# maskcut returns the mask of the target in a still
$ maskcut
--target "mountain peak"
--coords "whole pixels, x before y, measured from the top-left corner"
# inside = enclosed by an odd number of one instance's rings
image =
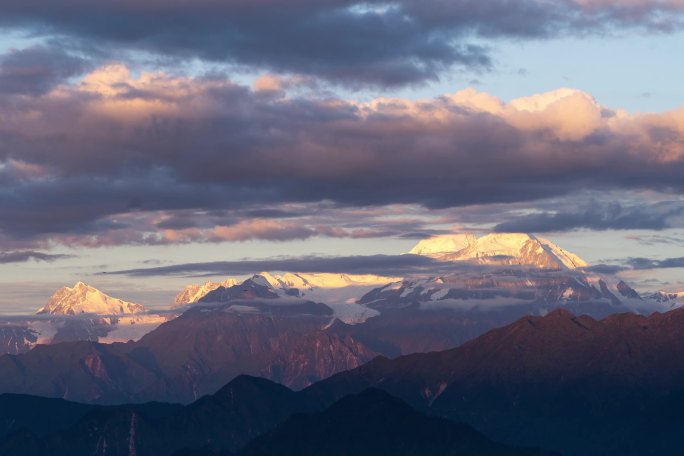
[[[561,248],[550,241],[532,234],[522,233],[493,233],[477,238],[470,233],[437,236],[421,241],[412,249],[410,253],[428,256],[444,261],[473,261],[484,264],[519,265],[524,265],[547,269],[572,269],[587,266],[586,262],[577,256]]]
[[[37,311],[38,314],[69,315],[88,314],[107,315],[114,315],[131,314],[143,312],[144,308],[141,305],[127,302],[111,297],[91,286],[90,286],[79,280],[73,287],[64,287],[56,291],[44,307]]]
[[[176,295],[172,308],[180,307],[188,304],[197,302],[201,298],[210,292],[220,287],[229,288],[236,285],[239,285],[242,281],[235,278],[229,278],[221,282],[214,282],[208,281],[201,285],[195,284],[188,285]]]
[[[476,238],[473,234],[467,233],[463,233],[459,234],[454,234],[434,236],[430,238],[422,240],[415,246],[411,249],[409,253],[413,254],[429,256],[433,254],[450,253],[456,252],[465,249],[476,242]]]
[[[651,301],[666,305],[668,309],[669,308],[678,308],[684,306],[684,291],[680,291],[670,292],[661,290],[657,292],[650,295],[645,296],[645,298]]]
[[[79,281],[71,288],[75,290],[78,289],[88,289],[93,288],[81,281]]]

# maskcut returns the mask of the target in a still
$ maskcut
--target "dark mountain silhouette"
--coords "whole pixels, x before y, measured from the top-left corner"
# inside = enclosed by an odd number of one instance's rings
[[[443,352],[411,355],[392,360],[378,358],[360,368],[333,376],[308,388],[304,393],[328,402],[373,387],[382,389],[422,410],[470,424],[487,435],[518,445],[538,445],[568,454],[679,454],[684,447],[675,431],[684,421],[681,411],[684,406],[684,309],[646,317],[630,314],[613,315],[599,321],[586,316],[576,317],[561,309],[543,317],[527,317],[505,327],[494,330],[456,349]]]
[[[522,455],[545,454],[534,450],[516,449],[492,442],[468,426],[440,418],[427,417],[380,390],[369,390],[357,396],[343,399],[320,413],[322,406],[307,396],[261,378],[240,376],[213,395],[204,397],[188,406],[155,403],[115,406],[95,406],[27,396],[0,396],[0,403],[6,406],[2,417],[15,423],[0,438],[0,454],[23,456],[135,455],[210,454],[270,455],[345,454],[433,454]]]
[[[540,450],[518,449],[493,442],[466,425],[435,417],[429,417],[416,411],[401,401],[378,389],[369,389],[359,394],[346,397],[322,412],[309,414],[298,414],[291,417],[271,431],[256,439],[240,452],[240,456],[312,456],[325,454],[330,456],[345,455],[369,456],[382,454],[438,456],[445,455],[532,455],[551,454]]]
[[[285,387],[261,378],[240,376],[213,395],[204,397],[187,406],[156,403],[114,406],[98,406],[78,404],[60,400],[11,395],[0,395],[0,404],[6,407],[2,410],[3,423],[14,422],[11,426],[4,425],[5,431],[0,439],[0,454],[33,455],[90,455],[95,454],[118,455],[156,455],[171,454],[184,448],[213,448],[217,450],[235,450],[245,445],[248,441],[269,430],[293,414],[316,409],[305,396],[301,396]]]

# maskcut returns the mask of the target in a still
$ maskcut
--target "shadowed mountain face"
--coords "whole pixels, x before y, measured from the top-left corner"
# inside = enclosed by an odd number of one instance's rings
[[[682,448],[675,428],[684,424],[684,419],[679,411],[684,405],[684,309],[646,317],[630,314],[613,315],[599,321],[586,316],[576,317],[561,309],[544,317],[527,317],[505,327],[492,331],[456,349],[438,353],[418,354],[391,360],[380,358],[350,372],[341,373],[308,388],[305,392],[328,402],[370,387],[380,388],[423,410],[468,423],[486,434],[520,445],[534,444],[572,454],[679,454],[673,450]]]
[[[377,389],[369,389],[357,395],[346,397],[320,413],[294,415],[268,433],[252,442],[238,454],[246,456],[287,456],[346,455],[369,456],[382,454],[439,456],[444,455],[521,455],[534,455],[551,454],[537,450],[519,449],[495,443],[475,431],[471,427],[440,418],[426,416],[414,410],[401,401]]]
[[[231,451],[243,455],[387,454],[462,455],[522,455],[547,454],[538,451],[518,449],[492,442],[468,426],[444,419],[426,416],[412,409],[401,401],[379,390],[368,390],[359,395],[343,399],[324,411],[322,405],[306,396],[264,379],[243,376],[237,378],[214,395],[205,397],[186,407],[155,403],[119,406],[89,406],[65,401],[24,396],[2,395],[0,401],[5,407],[1,413],[0,454],[11,454],[16,456],[109,455],[161,456],[175,454],[227,454]]]
[[[243,376],[237,378],[213,395],[205,397],[188,406],[151,403],[137,405],[105,406],[82,405],[60,400],[10,395],[0,396],[0,402],[7,407],[1,412],[0,454],[33,455],[169,455],[181,449],[209,447],[221,450],[232,450],[240,448],[253,438],[270,429],[294,413],[313,410],[307,399],[282,386],[263,379]]]
[[[205,394],[212,393],[240,374],[267,375],[276,380],[300,388],[340,371],[357,367],[377,355],[350,336],[323,329],[329,321],[328,307],[312,303],[304,303],[281,307],[270,312],[261,312],[259,303],[249,300],[250,312],[234,311],[232,306],[241,306],[240,302],[217,306],[193,308],[178,318],[166,323],[137,342],[124,344],[101,344],[89,342],[79,342],[37,347],[24,355],[7,355],[0,357],[0,391],[64,398],[86,402],[109,403],[138,402],[153,400],[188,403]]]
[[[0,353],[10,353],[14,354],[27,352],[34,346],[37,341],[38,337],[35,331],[25,325],[17,324],[5,324],[0,327]]]

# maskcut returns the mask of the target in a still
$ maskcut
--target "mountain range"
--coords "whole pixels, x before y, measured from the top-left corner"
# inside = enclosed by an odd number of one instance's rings
[[[307,394],[329,401],[373,387],[381,389],[428,413],[468,423],[487,435],[511,444],[526,445],[532,444],[567,454],[680,454],[682,447],[677,430],[684,422],[681,411],[684,401],[684,311],[679,309],[646,317],[628,313],[611,315],[599,321],[586,316],[575,316],[560,308],[543,317],[525,317],[512,324],[491,331],[453,350],[404,356],[393,360],[380,357],[357,369],[333,376],[307,389]]]
[[[374,287],[356,298],[354,303],[333,304],[308,298],[314,293],[333,288],[333,283],[363,290],[379,278],[336,275],[258,274],[240,281],[231,279],[216,286],[185,289],[198,300],[165,313],[144,312],[142,307],[115,299],[83,284],[60,290],[38,316],[0,326],[0,339],[10,356],[0,356],[0,391],[48,396],[102,404],[156,400],[189,403],[203,395],[210,394],[240,374],[260,375],[298,390],[338,372],[359,366],[379,355],[390,357],[454,348],[494,328],[505,325],[525,315],[545,316],[557,308],[598,318],[621,312],[649,314],[654,310],[678,307],[672,299],[660,300],[643,297],[625,283],[608,277],[600,277],[573,266],[585,264],[572,254],[529,235],[493,236],[479,238],[443,237],[415,246],[425,254],[442,254],[444,248],[479,249],[478,259],[486,257],[486,266],[424,278],[409,278]],[[101,316],[88,311],[97,310],[137,313]],[[555,267],[539,267],[538,258],[555,259]],[[534,262],[530,265],[510,263],[514,253],[518,263]]]
[[[684,310],[678,309],[645,317],[629,313],[612,315],[600,320],[556,310],[544,316],[527,316],[448,351],[414,354],[393,359],[381,357],[295,392],[264,379],[239,376],[215,393],[185,406],[155,403],[101,407],[28,396],[0,395],[0,454],[104,454],[103,445],[108,441],[107,454],[171,454],[184,448],[179,454],[237,454],[241,455],[298,454],[530,454],[605,455],[681,454],[682,446],[678,431],[684,423],[681,413],[684,398]]]
[[[263,379],[240,376],[213,395],[205,397],[187,406],[155,403],[113,406],[89,406],[60,400],[0,394],[0,453],[17,456],[146,455],[215,454],[248,456],[284,455],[358,455],[392,454],[525,456],[552,454],[538,449],[527,449],[496,443],[464,424],[426,415],[415,410],[400,400],[378,389],[371,389],[343,398],[329,406],[302,393],[296,393],[282,386]]]

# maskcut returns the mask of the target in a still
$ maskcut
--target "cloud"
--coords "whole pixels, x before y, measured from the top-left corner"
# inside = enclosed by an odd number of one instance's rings
[[[199,263],[191,263],[157,267],[106,272],[102,274],[123,275],[138,277],[159,276],[203,276],[244,275],[257,273],[261,271],[284,271],[296,273],[334,273],[367,274],[390,276],[431,275],[462,271],[489,271],[494,267],[461,261],[447,263],[419,255],[406,254],[402,255],[384,255],[333,257],[321,257],[313,256],[251,260]],[[508,269],[515,269],[514,265]]]
[[[39,45],[19,50],[13,50],[4,55],[0,56],[0,93],[33,94],[41,94],[47,92],[58,84],[63,82],[70,77],[80,74],[86,70],[87,65],[84,59],[68,54],[62,50]]]
[[[670,258],[659,260],[644,258],[630,258],[625,262],[634,269],[644,270],[645,269],[659,269],[680,268],[684,268],[684,257],[678,257],[676,258]]]
[[[615,274],[623,272],[646,270],[665,269],[684,268],[684,257],[678,257],[662,259],[655,259],[639,257],[631,257],[619,260],[614,260],[617,264],[598,264],[582,269],[586,271],[602,274]]]
[[[623,272],[631,270],[629,267],[620,265],[606,264],[596,264],[582,269],[585,271],[599,274],[614,275]]]
[[[474,205],[528,202],[571,194],[579,188],[600,192],[650,189],[680,196],[684,191],[684,108],[664,113],[632,115],[600,105],[589,95],[576,90],[563,89],[506,103],[488,94],[469,89],[431,99],[378,98],[366,101],[304,95],[271,97],[224,79],[176,77],[160,72],[134,75],[123,65],[112,64],[90,72],[79,81],[62,84],[43,94],[0,94],[0,100],[0,239],[31,242],[77,243],[81,245],[262,239],[301,239],[310,236],[365,236],[398,235],[431,229],[422,223],[382,228],[382,219],[373,220],[374,226],[353,225],[353,221],[393,205],[438,209],[459,207],[466,215]],[[671,223],[666,207],[643,214],[633,208],[607,205],[564,216],[549,212],[546,216],[519,219],[513,223],[553,227],[593,227],[644,224],[651,227]],[[329,213],[347,210],[348,222],[340,224]]]
[[[15,263],[26,262],[31,260],[36,261],[52,262],[58,260],[73,257],[69,255],[57,254],[47,254],[42,252],[32,251],[10,251],[8,252],[0,252],[0,264]]]
[[[96,6],[85,0],[58,1],[51,0],[35,4],[18,0],[1,0],[0,24],[48,37],[97,54],[119,54],[124,49],[186,60],[191,59],[232,64],[279,73],[303,74],[354,87],[368,85],[395,86],[435,80],[452,67],[486,68],[491,64],[488,49],[478,44],[484,40],[509,39],[533,39],[593,33],[609,33],[616,29],[634,29],[667,32],[681,28],[683,5],[677,0],[624,1],[570,0],[549,1],[533,0],[462,0],[446,2],[442,0],[394,0],[374,1],[338,0],[323,2],[316,0],[222,1],[204,0],[165,2],[157,0],[100,0]]]
[[[602,204],[595,201],[588,205],[584,210],[572,212],[545,212],[516,217],[506,222],[496,225],[494,230],[498,232],[544,232],[563,231],[579,229],[604,230],[616,230],[637,229],[660,230],[675,227],[676,218],[684,215],[684,201],[672,201],[633,207],[625,207],[617,202]]]
[[[634,235],[626,236],[627,239],[633,240],[643,245],[651,246],[658,245],[668,245],[679,246],[684,247],[684,237],[680,236],[670,236],[658,234],[654,234],[652,235]]]

